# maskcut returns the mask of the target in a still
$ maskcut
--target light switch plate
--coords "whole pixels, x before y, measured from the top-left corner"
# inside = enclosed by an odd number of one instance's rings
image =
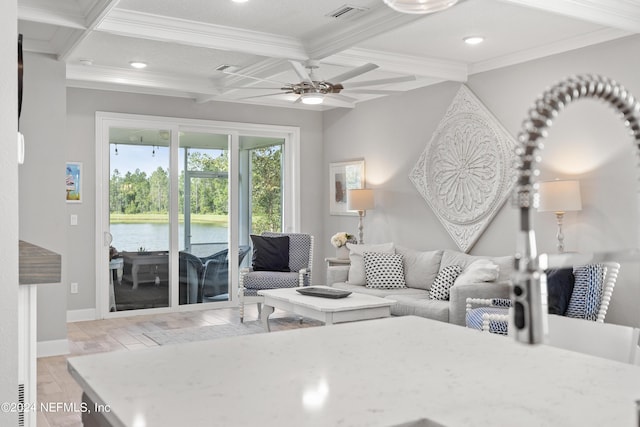
[[[78,223],[78,216],[76,214],[72,214],[71,216],[70,214],[70,225],[72,226],[76,226]]]

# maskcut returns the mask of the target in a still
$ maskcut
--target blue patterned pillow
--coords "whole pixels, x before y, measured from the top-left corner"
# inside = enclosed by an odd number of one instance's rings
[[[595,321],[597,317],[602,297],[605,267],[600,264],[590,264],[584,266],[574,267],[573,272],[575,279],[573,291],[566,311],[564,316]]]

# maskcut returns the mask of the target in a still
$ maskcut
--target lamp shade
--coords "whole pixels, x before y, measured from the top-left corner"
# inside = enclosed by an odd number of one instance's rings
[[[374,197],[373,190],[369,189],[349,189],[347,196],[347,210],[355,210],[362,211],[374,208]]]
[[[450,7],[456,4],[459,0],[385,0],[383,2],[396,11],[404,13],[421,14],[426,14],[436,12]]]
[[[577,211],[582,210],[579,180],[557,180],[553,181],[542,182],[538,184],[539,201],[538,212],[556,212]]]

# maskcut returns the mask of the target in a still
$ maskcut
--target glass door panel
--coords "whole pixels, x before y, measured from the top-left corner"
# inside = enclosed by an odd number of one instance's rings
[[[109,131],[109,170],[109,231],[112,237],[110,255],[110,311],[134,310],[169,306],[169,149],[171,134],[168,130],[111,127]]]
[[[179,228],[180,238],[179,287],[180,304],[229,301],[229,147],[230,135],[185,131],[180,133],[180,143],[179,156],[180,171],[179,179],[180,207]]]

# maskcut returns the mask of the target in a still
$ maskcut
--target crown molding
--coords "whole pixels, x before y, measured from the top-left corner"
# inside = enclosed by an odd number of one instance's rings
[[[304,60],[308,57],[302,44],[294,38],[265,33],[222,26],[187,20],[168,17],[121,9],[115,9],[98,24],[98,30],[120,35],[208,48],[223,50],[232,50],[249,54],[263,56]]]
[[[513,65],[581,48],[616,39],[631,35],[629,32],[616,29],[605,28],[601,30],[595,31],[589,34],[580,36],[554,43],[541,47],[520,51],[516,53],[495,58],[485,61],[478,62],[469,66],[469,75]]]
[[[640,33],[640,3],[636,0],[500,0],[505,2],[538,9],[606,26],[636,33]]]
[[[67,64],[66,69],[66,77],[68,81],[101,83],[113,85],[117,85],[129,88],[136,87],[157,90],[161,93],[166,93],[166,91],[172,91],[191,94],[190,97],[195,96],[192,94],[207,94],[216,95],[218,92],[207,78],[182,77],[146,71],[124,69],[112,67],[91,66],[87,66],[72,64]]]
[[[336,54],[354,46],[361,42],[400,27],[417,20],[424,18],[424,15],[397,13],[382,3],[378,6],[368,11],[362,16],[355,20],[351,21],[349,26],[346,26],[336,31],[324,32],[315,37],[312,37],[304,43],[310,58],[318,60]]]

